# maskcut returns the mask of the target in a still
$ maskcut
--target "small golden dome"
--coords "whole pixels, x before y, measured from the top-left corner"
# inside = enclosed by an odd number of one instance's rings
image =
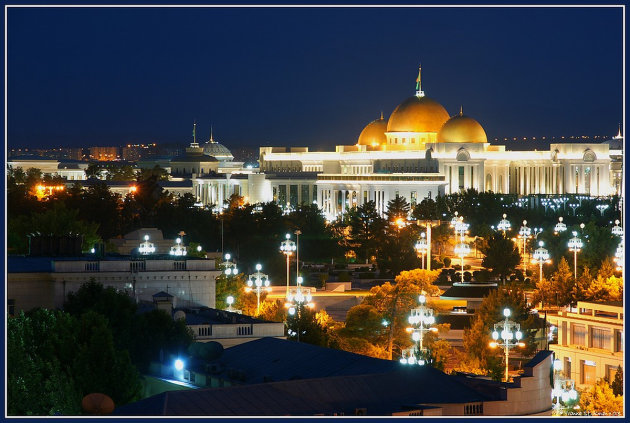
[[[387,127],[387,121],[383,119],[382,114],[381,117],[369,123],[362,131],[359,136],[357,145],[364,145],[374,147],[384,145],[388,142],[387,141],[385,134]]]
[[[481,125],[474,119],[464,115],[461,113],[449,119],[442,127],[437,136],[437,142],[452,143],[487,143],[487,137],[485,131]]]
[[[420,97],[414,96],[407,99],[396,108],[389,119],[387,127],[387,132],[433,132],[437,133],[445,122],[449,119],[449,115],[442,105],[435,101],[425,96]]]

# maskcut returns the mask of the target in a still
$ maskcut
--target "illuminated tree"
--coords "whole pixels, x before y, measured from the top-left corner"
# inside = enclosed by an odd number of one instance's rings
[[[491,269],[493,274],[498,275],[503,283],[505,283],[506,278],[513,272],[520,263],[521,259],[518,248],[512,240],[505,237],[501,232],[496,232],[488,239],[487,246],[481,250],[485,257],[482,262],[482,266],[487,269]]]
[[[581,393],[579,404],[581,412],[588,415],[618,416],[623,414],[623,396],[615,396],[611,387],[604,379],[599,379],[595,385]]]
[[[605,278],[599,276],[592,281],[586,292],[586,298],[591,301],[622,301],[623,297],[623,279],[612,276]]]
[[[383,236],[385,224],[376,209],[376,205],[372,200],[348,211],[348,217],[350,232],[350,241],[357,246],[357,257],[361,260],[368,260],[375,255]]]

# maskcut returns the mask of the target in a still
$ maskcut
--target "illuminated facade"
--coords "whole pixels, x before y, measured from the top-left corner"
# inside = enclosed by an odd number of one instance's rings
[[[454,193],[471,188],[480,191],[519,195],[542,194],[551,195],[580,194],[594,196],[621,194],[623,178],[622,174],[623,140],[620,133],[610,143],[554,143],[545,151],[508,151],[504,145],[491,145],[482,126],[474,119],[463,114],[463,110],[452,117],[438,102],[427,97],[422,89],[420,72],[416,81],[415,94],[402,102],[387,119],[382,116],[368,124],[360,134],[356,145],[338,146],[331,152],[309,152],[307,147],[260,147],[260,175],[223,177],[218,180],[198,178],[192,182],[195,193],[202,202],[216,204],[235,193],[247,197],[250,202],[275,201],[284,206],[315,202],[331,218],[368,201],[374,201],[381,212],[385,212],[387,203],[397,195],[404,197],[413,205],[428,197]]]

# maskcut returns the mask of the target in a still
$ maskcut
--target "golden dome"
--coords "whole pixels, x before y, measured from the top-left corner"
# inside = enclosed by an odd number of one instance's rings
[[[385,134],[387,127],[387,121],[384,120],[382,114],[380,118],[369,123],[362,131],[359,136],[357,145],[364,145],[376,147],[377,146],[385,145],[387,141]]]
[[[396,108],[389,119],[387,127],[387,132],[433,132],[437,133],[445,122],[449,119],[449,115],[442,105],[431,99],[425,96],[420,97],[414,96],[407,99]]]
[[[487,143],[487,136],[482,126],[474,119],[463,115],[461,113],[449,119],[442,127],[437,136],[437,142],[452,143]]]

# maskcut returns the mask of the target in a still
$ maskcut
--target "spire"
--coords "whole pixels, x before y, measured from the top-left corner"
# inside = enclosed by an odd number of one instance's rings
[[[618,134],[613,138],[616,139],[622,139],[623,137],[623,135],[621,133],[621,128],[619,123],[618,130]]]
[[[462,116],[463,116],[463,105],[460,105],[460,110],[459,115]]]
[[[418,76],[416,80],[416,96],[419,97],[424,97],[424,91],[422,91],[421,82],[421,63],[419,66]]]
[[[213,127],[211,123],[211,129],[210,138],[209,142],[212,143],[214,143],[215,142],[213,138]]]
[[[193,138],[193,141],[190,146],[193,147],[198,147],[198,145],[196,141],[196,122],[194,122],[193,125],[193,130],[192,134]]]
[[[381,110],[380,116],[380,120],[383,120],[384,119],[383,115],[383,111]]]

